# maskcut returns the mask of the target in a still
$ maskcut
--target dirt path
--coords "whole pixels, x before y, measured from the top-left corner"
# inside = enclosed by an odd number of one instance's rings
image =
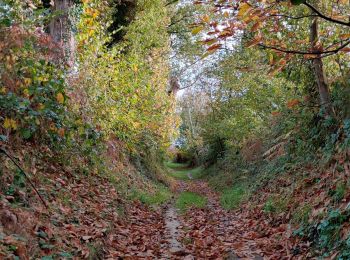
[[[188,186],[188,191],[196,192],[208,198],[208,204],[206,208],[202,209],[192,209],[180,218],[185,230],[182,240],[188,242],[185,247],[196,259],[238,259],[242,258],[247,259],[262,259],[263,252],[259,249],[254,240],[249,238],[240,232],[239,227],[240,219],[234,214],[222,209],[219,203],[219,196],[209,188],[206,182],[200,180],[191,182]]]
[[[206,182],[201,180],[196,180],[188,182],[179,181],[179,192],[186,191],[196,192],[208,198],[208,204],[204,209],[192,208],[185,214],[176,214],[173,208],[169,208],[165,216],[165,221],[169,230],[165,233],[171,234],[172,238],[170,244],[176,254],[171,254],[170,259],[253,259],[257,260],[264,259],[291,259],[292,257],[288,249],[287,242],[280,238],[286,227],[277,226],[273,227],[269,226],[269,230],[264,230],[267,224],[264,219],[260,219],[258,214],[255,218],[245,212],[233,211],[226,211],[220,206],[218,194],[212,191]]]
[[[187,260],[194,259],[247,259],[251,260],[270,259],[274,260],[287,259],[293,259],[292,249],[286,236],[287,226],[277,222],[272,224],[258,209],[250,209],[243,206],[243,210],[227,211],[220,206],[218,194],[212,191],[204,180],[192,180],[190,181],[178,181],[177,192],[190,191],[200,194],[208,198],[208,202],[206,208],[191,208],[184,214],[179,214],[172,202],[161,210],[151,210],[141,205],[137,205],[128,214],[128,222],[123,225],[119,232],[109,239],[115,251],[110,254],[110,260],[117,256],[132,257],[129,259],[183,259]]]
[[[166,229],[165,234],[166,234],[168,250],[164,256],[166,258],[171,258],[172,255],[180,255],[184,254],[184,249],[183,245],[179,242],[180,237],[179,234],[179,229],[181,225],[178,219],[178,215],[175,208],[171,205],[167,208],[167,209],[165,213],[165,225]]]

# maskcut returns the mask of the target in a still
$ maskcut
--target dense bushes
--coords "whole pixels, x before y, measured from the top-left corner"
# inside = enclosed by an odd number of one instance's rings
[[[4,5],[2,11],[6,10],[6,15],[2,15],[2,19],[0,22],[0,32],[1,30],[0,43],[1,47],[0,54],[0,75],[1,79],[0,94],[1,134],[12,142],[22,139],[28,140],[29,139],[45,142],[51,139],[55,140],[64,138],[66,134],[66,125],[65,121],[67,117],[65,114],[66,97],[65,92],[67,87],[62,67],[57,63],[58,57],[61,53],[60,47],[56,44],[39,28],[33,28],[35,21],[29,24],[24,23],[33,17],[26,17],[24,21],[20,21],[18,17],[20,11],[24,12],[24,9],[16,10],[9,5]],[[11,8],[8,13],[6,8]]]
[[[44,31],[48,21],[59,14],[54,13],[50,15],[38,2],[39,11],[36,6],[9,0],[1,4],[0,37],[0,74],[1,78],[0,93],[0,111],[1,139],[20,143],[25,140],[40,145],[50,140],[50,148],[66,154],[79,154],[83,156],[99,157],[105,151],[105,141],[116,138],[126,153],[137,155],[151,151],[158,152],[166,147],[170,139],[174,122],[172,114],[174,104],[173,97],[167,95],[168,67],[164,54],[168,53],[167,10],[164,1],[140,1],[133,7],[137,19],[130,20],[127,27],[123,28],[124,36],[112,45],[110,43],[113,33],[105,26],[113,23],[118,8],[113,1],[99,1],[91,0],[75,3],[69,11],[70,27],[64,30],[74,32],[77,43],[76,49],[66,50],[66,44],[56,42]],[[76,62],[71,67],[67,66],[65,55],[68,51],[75,51]],[[86,161],[96,160],[91,158]]]

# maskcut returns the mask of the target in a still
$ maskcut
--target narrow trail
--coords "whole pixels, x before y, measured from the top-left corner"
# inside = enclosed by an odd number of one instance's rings
[[[182,259],[186,260],[197,259],[228,259],[232,260],[239,259],[259,260],[264,259],[274,260],[287,259],[303,259],[294,257],[288,234],[288,226],[277,222],[273,224],[257,209],[249,209],[247,205],[242,205],[242,210],[228,211],[223,209],[220,204],[219,194],[211,190],[206,181],[198,179],[192,180],[187,174],[189,181],[177,180],[176,193],[188,191],[207,197],[207,205],[203,208],[190,208],[185,213],[181,213],[176,209],[174,201],[161,209],[157,210],[152,210],[140,204],[133,208],[128,214],[128,221],[120,224],[120,232],[109,238],[111,247],[115,250],[110,252],[108,259]],[[122,256],[127,258],[114,258]]]
[[[166,230],[165,232],[167,240],[168,250],[167,254],[164,255],[164,257],[169,258],[173,255],[182,255],[184,251],[184,247],[182,245],[179,241],[179,229],[181,225],[181,224],[178,219],[178,215],[175,208],[174,207],[170,205],[167,209],[164,216],[165,218],[165,226]]]
[[[197,259],[218,259],[222,258],[227,259],[262,259],[263,252],[259,249],[254,240],[240,235],[239,225],[240,219],[235,215],[221,208],[219,204],[219,199],[218,194],[214,192],[209,188],[207,183],[201,180],[197,180],[190,183],[188,187],[188,191],[196,192],[208,198],[208,203],[206,207],[202,209],[193,208],[182,217],[180,217],[186,231],[184,234],[183,241],[192,241],[186,245],[186,249],[192,253]]]
[[[185,259],[182,257],[186,256],[186,259],[239,259],[243,258],[248,259],[263,259],[263,254],[254,241],[246,238],[242,240],[237,234],[237,221],[241,221],[234,216],[220,207],[219,202],[218,195],[210,189],[205,181],[199,180],[194,181],[186,182],[180,181],[178,186],[180,191],[189,191],[198,193],[208,198],[208,203],[206,207],[202,209],[195,208],[191,208],[186,214],[179,216],[179,220],[182,224],[177,227],[182,227],[182,230],[176,232],[176,239],[182,241],[184,250],[183,255],[179,257],[174,255],[171,259]],[[178,237],[179,233],[181,237]]]
[[[256,260],[267,259],[292,259],[293,255],[289,252],[287,240],[282,238],[286,231],[286,227],[277,225],[273,227],[270,226],[268,230],[263,230],[266,225],[266,221],[257,214],[254,218],[249,210],[241,211],[228,211],[223,209],[219,202],[219,194],[211,190],[207,182],[200,180],[194,180],[190,174],[186,174],[191,181],[178,181],[177,192],[190,191],[205,196],[208,200],[206,208],[191,208],[184,214],[177,214],[173,207],[169,207],[165,215],[165,220],[168,231],[164,232],[171,235],[170,244],[171,251],[169,259],[248,259]]]

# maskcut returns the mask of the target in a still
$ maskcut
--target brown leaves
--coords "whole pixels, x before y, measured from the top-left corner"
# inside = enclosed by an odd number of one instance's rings
[[[12,230],[12,232],[17,225],[18,220],[16,215],[11,212],[12,211],[6,210],[2,210],[4,211],[0,211],[0,222],[5,229]]]
[[[250,232],[246,232],[252,229],[248,226],[240,226],[243,223],[239,216],[234,213],[223,210],[218,203],[218,195],[210,190],[207,184],[201,181],[197,181],[186,185],[182,189],[200,193],[208,197],[209,201],[209,208],[201,209],[193,208],[186,214],[182,220],[186,231],[183,235],[182,241],[186,248],[195,258],[202,259],[216,259],[230,256],[233,248],[236,257],[244,257],[252,259],[262,253],[254,244],[254,239],[260,235]]]
[[[208,48],[207,49],[208,52],[214,51],[218,49],[223,45],[221,44],[214,44],[212,45]]]
[[[287,107],[290,109],[292,109],[300,103],[301,102],[297,99],[292,99],[287,102]]]

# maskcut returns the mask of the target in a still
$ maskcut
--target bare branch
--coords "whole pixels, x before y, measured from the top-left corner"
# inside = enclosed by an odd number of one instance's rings
[[[327,47],[325,51],[305,51],[293,50],[285,49],[275,46],[271,46],[263,44],[258,44],[258,46],[259,46],[266,49],[270,49],[285,53],[303,55],[325,55],[321,57],[324,57],[329,56],[337,53],[350,44],[350,40],[348,39],[347,41],[338,47],[334,49],[330,50],[326,50],[328,49]]]
[[[279,14],[272,14],[267,17],[283,17],[289,19],[293,19],[297,20],[306,18],[315,17],[319,15],[313,15],[315,14],[309,15],[307,15],[295,17],[287,15]]]
[[[335,19],[334,19],[323,14],[313,6],[305,1],[303,4],[305,5],[320,17],[323,18],[323,19],[333,23],[336,23],[341,25],[350,26],[350,21],[348,22],[343,21]]]

